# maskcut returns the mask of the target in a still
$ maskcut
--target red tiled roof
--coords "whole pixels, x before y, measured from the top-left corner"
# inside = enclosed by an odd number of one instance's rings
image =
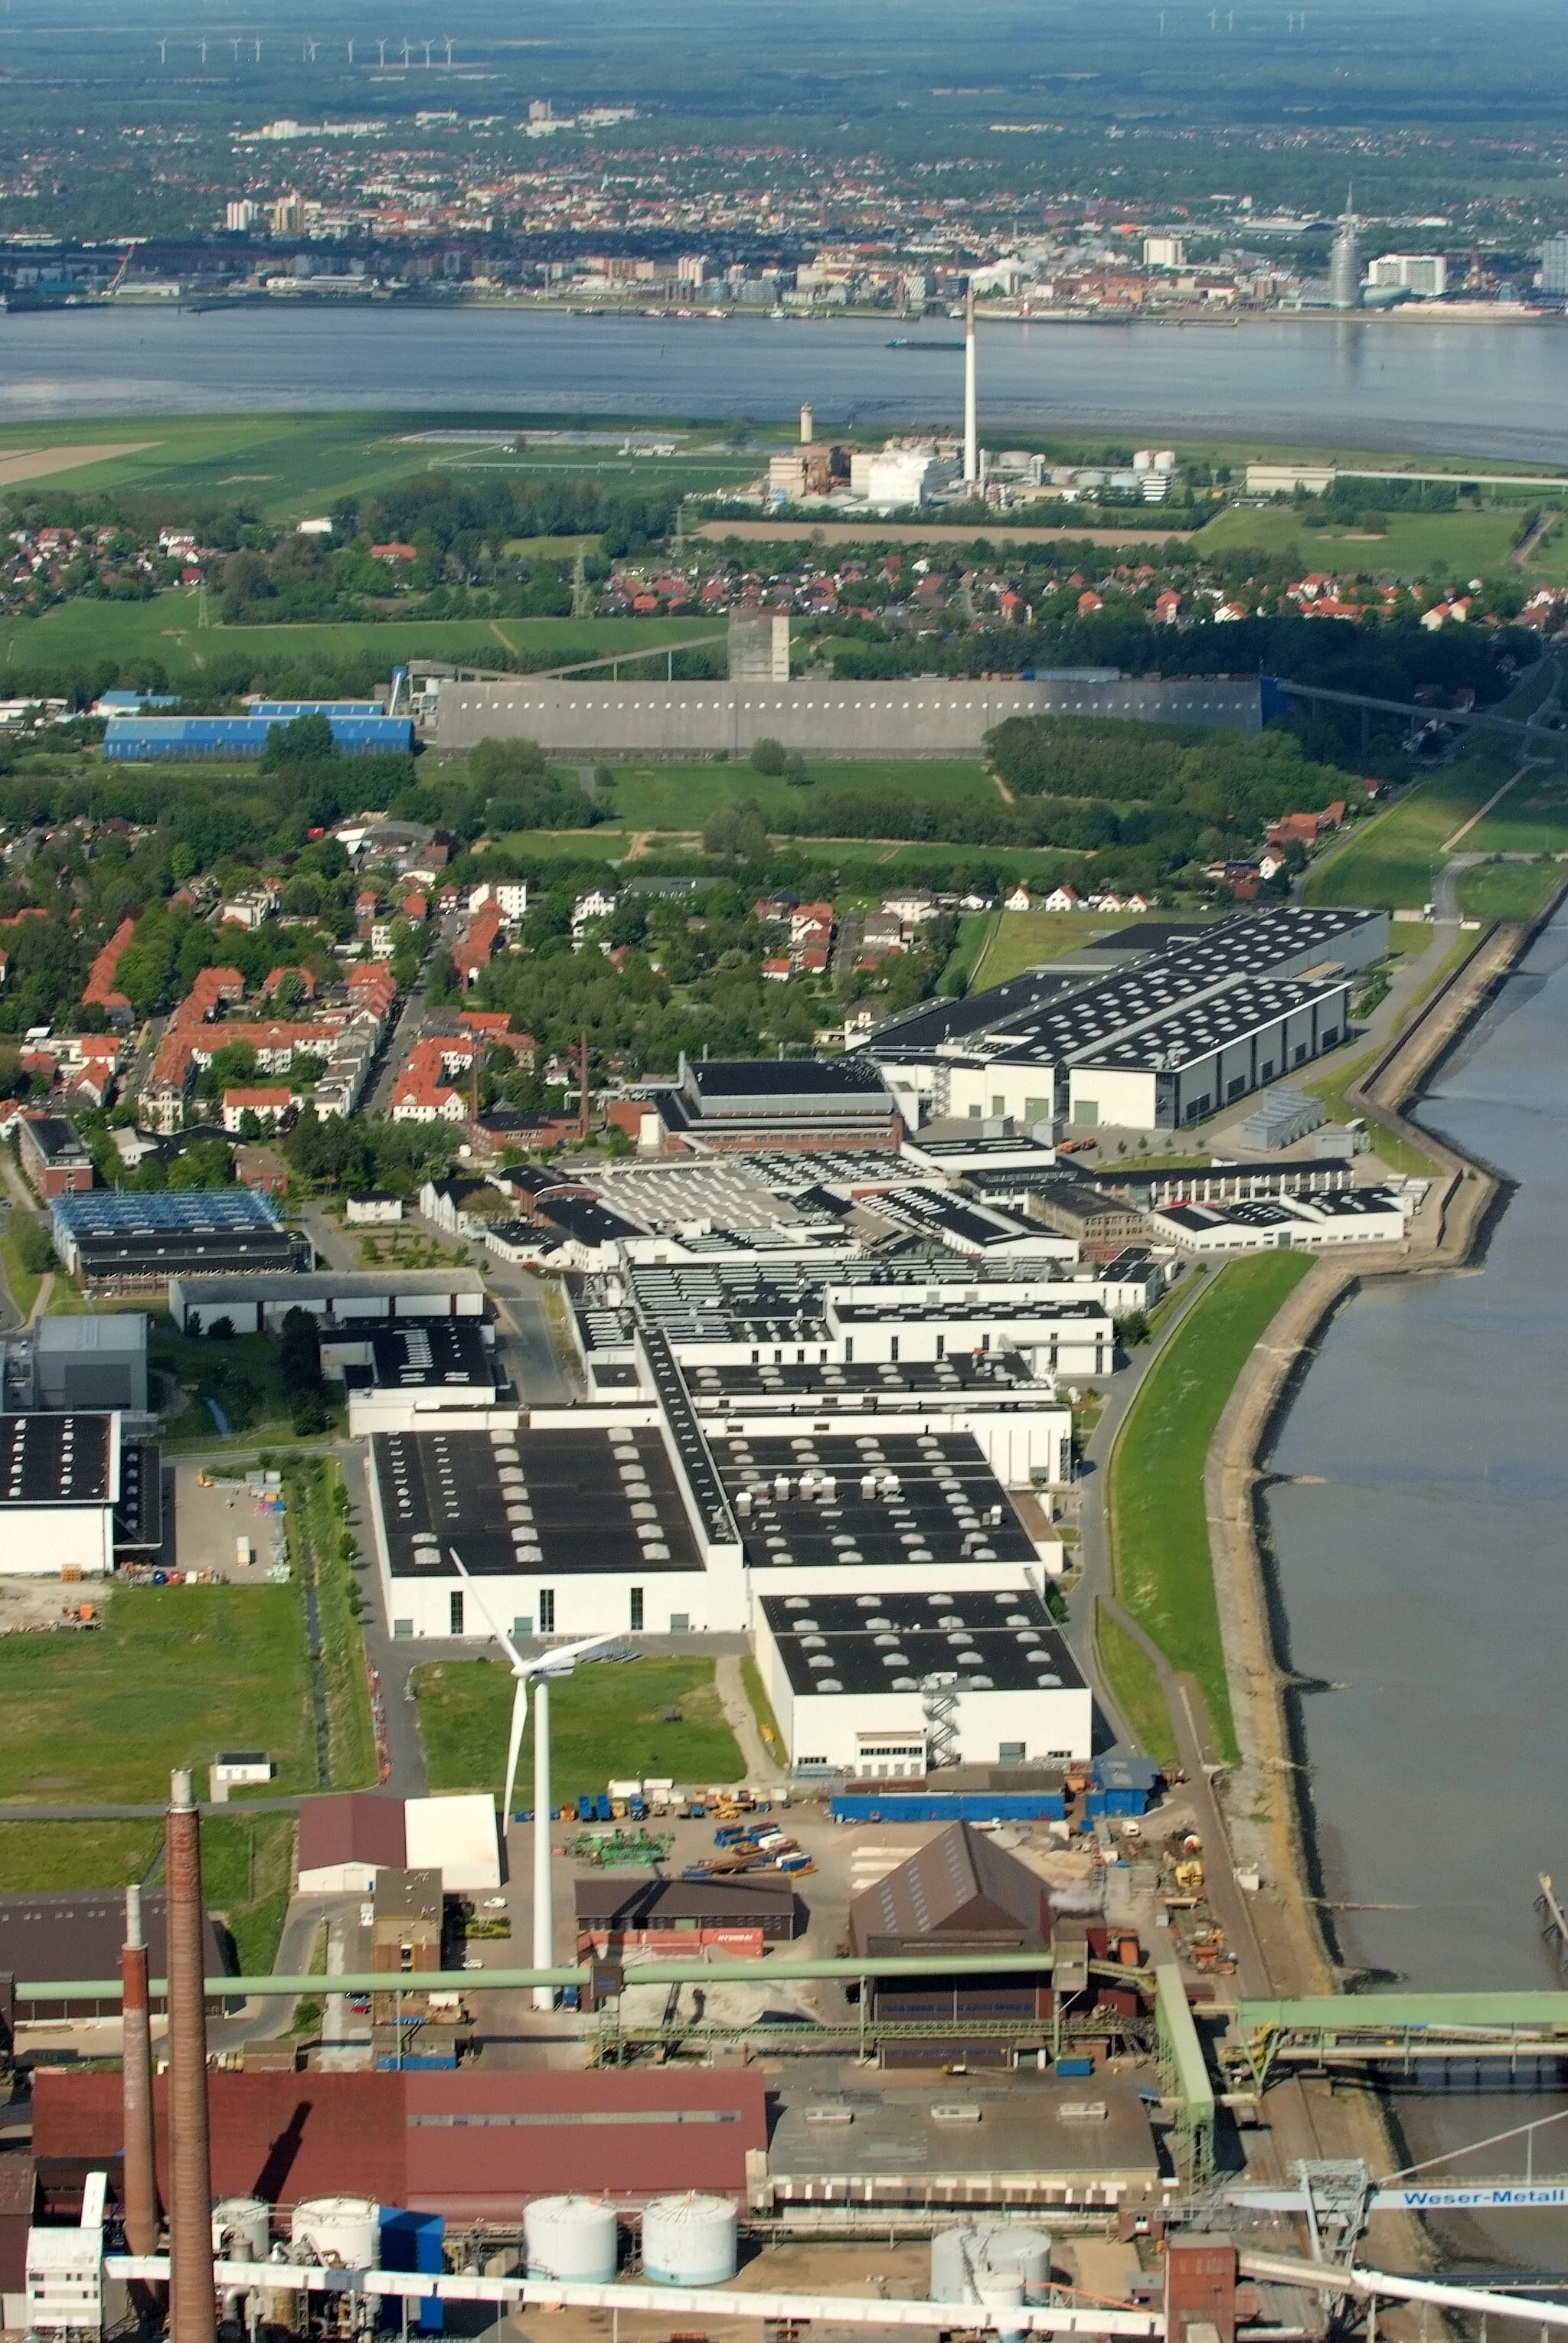
[[[125,995],[112,989],[118,963],[135,933],[135,921],[127,917],[120,923],[114,935],[101,949],[93,960],[82,995],[83,1001],[103,1007],[106,1011],[129,1009],[131,1004]]]

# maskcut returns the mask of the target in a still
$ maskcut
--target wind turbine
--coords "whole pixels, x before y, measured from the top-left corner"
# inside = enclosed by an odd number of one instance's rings
[[[502,1831],[509,1819],[527,1717],[529,1679],[535,1685],[535,1786],[533,1814],[533,1966],[545,1969],[554,1966],[552,1884],[550,1867],[550,1766],[549,1682],[570,1674],[576,1663],[620,1640],[617,1634],[602,1634],[568,1644],[555,1646],[528,1661],[491,1614],[477,1584],[454,1548],[450,1556],[459,1575],[473,1589],[475,1600],[491,1632],[510,1660],[516,1687],[508,1738]],[[537,2010],[550,2010],[556,2003],[552,1987],[535,1986],[532,2002]]]

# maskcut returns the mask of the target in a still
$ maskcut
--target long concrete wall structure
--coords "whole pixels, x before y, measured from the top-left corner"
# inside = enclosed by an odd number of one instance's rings
[[[552,755],[744,756],[759,739],[771,737],[789,750],[833,759],[978,756],[987,731],[1009,717],[1044,714],[1093,716],[1144,722],[1219,726],[1252,735],[1262,726],[1260,679],[971,680],[928,678],[883,683],[799,679],[785,684],[619,681],[523,677],[487,680],[442,679],[422,728],[427,742],[442,749],[462,750],[487,738],[528,739]]]

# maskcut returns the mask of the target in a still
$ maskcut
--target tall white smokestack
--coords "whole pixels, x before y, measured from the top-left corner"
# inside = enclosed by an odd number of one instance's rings
[[[965,414],[963,478],[965,485],[979,486],[977,404],[976,336],[973,292],[971,288],[966,295],[965,374]]]
[[[799,442],[802,446],[812,444],[814,433],[814,423],[813,411],[809,403],[802,403],[799,412]]]

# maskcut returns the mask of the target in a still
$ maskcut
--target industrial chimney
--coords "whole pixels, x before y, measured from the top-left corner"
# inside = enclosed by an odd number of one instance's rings
[[[199,1821],[189,1769],[174,1770],[166,1824],[169,2050],[170,2283],[169,2343],[216,2343],[211,2226],[212,2190],[207,2090],[205,1995],[206,1927],[201,1871]]]
[[[142,1920],[140,1887],[133,1885],[126,1889],[126,1929],[120,1962],[123,1990],[123,2134],[122,2215],[127,2247],[132,2255],[149,2255],[156,2251],[159,2231],[154,2140],[147,1954]]]
[[[973,287],[966,293],[964,454],[963,460],[963,478],[966,485],[979,487],[977,403],[977,357]]]
[[[812,444],[814,428],[813,410],[809,403],[802,403],[799,412],[799,444],[805,446]]]

